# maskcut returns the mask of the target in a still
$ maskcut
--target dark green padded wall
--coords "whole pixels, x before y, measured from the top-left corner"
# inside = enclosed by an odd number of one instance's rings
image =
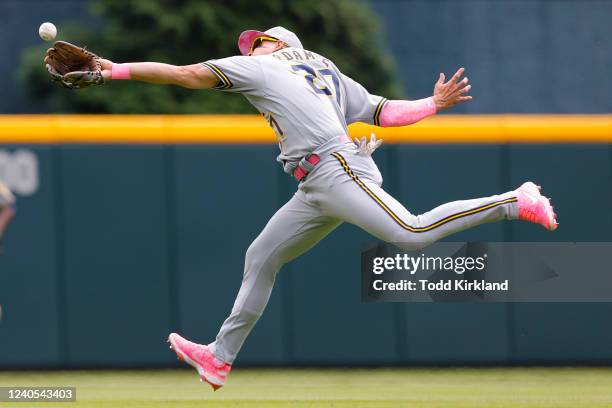
[[[64,263],[66,286],[66,313],[67,363],[74,365],[88,364],[121,365],[137,364],[141,365],[156,364],[172,361],[164,342],[169,328],[168,262],[167,257],[168,242],[166,200],[167,189],[165,176],[164,147],[141,148],[117,147],[64,147],[59,158],[63,188],[63,203],[60,217],[64,233]]]

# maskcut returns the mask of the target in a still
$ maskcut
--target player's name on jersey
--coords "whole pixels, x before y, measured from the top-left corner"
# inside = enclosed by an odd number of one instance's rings
[[[509,281],[505,280],[500,282],[488,282],[484,280],[451,279],[447,280],[431,281],[424,279],[413,281],[405,279],[395,282],[385,282],[382,280],[374,280],[371,287],[376,291],[509,291]]]
[[[323,58],[317,54],[307,50],[291,48],[286,51],[280,51],[272,54],[273,57],[280,60],[291,61],[321,60]]]

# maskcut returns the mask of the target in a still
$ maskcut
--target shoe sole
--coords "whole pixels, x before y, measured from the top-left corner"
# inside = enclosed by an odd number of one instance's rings
[[[203,368],[196,362],[191,359],[187,354],[183,353],[173,340],[172,335],[167,339],[170,344],[170,349],[176,353],[178,359],[188,364],[198,372],[201,381],[204,381],[211,385],[214,391],[215,391],[222,387],[224,383],[219,384],[217,380],[213,377],[209,376]]]

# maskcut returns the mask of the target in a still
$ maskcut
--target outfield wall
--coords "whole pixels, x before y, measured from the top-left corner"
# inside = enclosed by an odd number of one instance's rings
[[[258,117],[198,117],[0,116],[0,177],[7,177],[19,196],[18,216],[7,238],[5,255],[0,256],[0,303],[4,312],[0,326],[0,367],[156,366],[177,364],[163,340],[173,329],[202,342],[211,341],[230,308],[240,283],[244,251],[270,217],[291,195],[297,186],[274,161],[277,152],[272,133]],[[344,225],[280,273],[268,309],[246,344],[238,364],[399,364],[612,363],[612,304],[360,304],[359,250],[374,239],[351,225]],[[384,186],[414,212],[422,212],[445,201],[507,191],[529,178],[541,183],[555,202],[561,226],[554,234],[524,223],[494,223],[454,236],[452,240],[499,241],[612,241],[612,116],[466,116],[460,117],[440,116],[411,127],[378,132],[387,142],[374,154],[385,179]],[[351,129],[353,136],[369,133],[370,127],[360,125]]]

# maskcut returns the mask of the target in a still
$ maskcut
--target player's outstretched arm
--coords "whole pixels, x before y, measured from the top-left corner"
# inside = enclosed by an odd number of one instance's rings
[[[207,89],[215,87],[219,81],[218,77],[213,74],[210,69],[201,64],[196,64],[180,66],[154,62],[142,62],[121,64],[117,64],[105,59],[100,59],[102,70],[102,75],[106,81],[121,79],[127,79],[156,84],[171,84],[192,89]]]
[[[441,73],[434,87],[434,91],[431,97],[414,101],[394,100],[387,101],[381,109],[379,123],[382,127],[405,126],[415,123],[429,116],[433,115],[443,109],[447,109],[459,103],[468,101],[473,98],[466,94],[471,90],[471,85],[468,85],[468,77],[462,78],[465,69],[461,67],[448,82],[445,82],[445,75]]]
[[[100,57],[94,53],[82,47],[63,41],[58,41],[46,52],[44,63],[50,75],[52,80],[67,88],[74,89],[80,89],[103,84],[108,81],[118,79],[129,79],[158,84],[171,84],[194,89],[203,89],[215,87],[219,82],[219,78],[205,65],[197,64],[181,66],[152,62],[144,62],[121,64],[115,64],[111,61]]]

